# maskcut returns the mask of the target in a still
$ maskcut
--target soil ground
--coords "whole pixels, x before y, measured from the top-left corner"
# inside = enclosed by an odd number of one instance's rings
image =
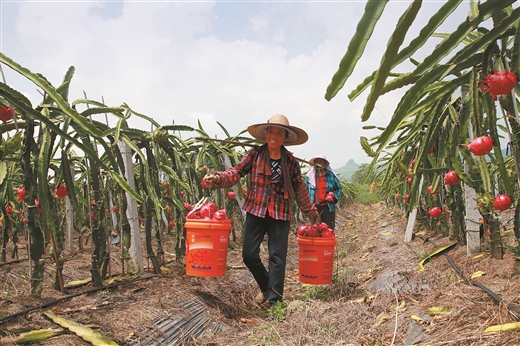
[[[486,250],[486,238],[482,243],[483,253],[468,257],[465,245],[458,244],[445,255],[438,255],[425,262],[424,270],[419,271],[418,261],[436,249],[455,242],[435,231],[435,225],[416,223],[414,240],[403,242],[407,219],[401,210],[378,203],[370,206],[351,204],[341,209],[337,216],[334,280],[328,285],[311,285],[298,281],[298,257],[296,236],[291,234],[283,308],[269,310],[267,303],[260,305],[253,303],[258,290],[250,274],[242,264],[239,241],[229,243],[227,275],[216,277],[197,277],[185,275],[184,258],[176,259],[168,247],[172,241],[165,235],[165,267],[170,270],[168,274],[154,277],[150,269],[141,276],[145,279],[86,294],[81,294],[0,322],[0,344],[13,345],[22,331],[46,328],[59,329],[58,325],[46,318],[43,313],[48,311],[91,328],[120,345],[371,345],[520,345],[520,329],[489,334],[484,331],[487,327],[520,321],[520,263],[506,245],[503,259],[493,259]],[[40,298],[30,294],[28,260],[0,265],[0,318],[76,293],[88,290],[91,286],[69,289],[64,294],[54,290],[51,284],[52,261],[48,258],[43,292]],[[84,250],[66,254],[64,269],[65,282],[90,277],[90,251]],[[62,334],[43,341],[39,345],[90,345],[75,334],[66,330]],[[505,219],[504,243],[514,247],[518,245],[512,233],[512,221]],[[121,265],[113,258],[111,273],[117,275]],[[444,313],[435,314],[432,308],[444,308]],[[472,280],[471,275],[480,272],[484,274]],[[112,251],[114,258],[118,250],[115,245]],[[27,255],[20,248],[20,259]]]

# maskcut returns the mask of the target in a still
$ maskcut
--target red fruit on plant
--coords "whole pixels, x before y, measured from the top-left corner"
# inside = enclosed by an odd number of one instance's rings
[[[202,188],[206,189],[207,187],[206,181],[204,180],[202,180],[200,184]]]
[[[491,93],[493,101],[496,100],[498,95],[506,95],[510,93],[512,89],[516,86],[518,82],[516,73],[504,69],[500,71],[495,70],[492,75],[483,75],[484,79],[479,81],[480,82],[485,83],[477,87],[484,90],[485,90],[484,94]]]
[[[429,150],[429,154],[433,154],[435,152],[435,148],[433,147],[432,146]]]
[[[16,202],[19,202],[25,200],[26,196],[26,191],[24,186],[21,186],[16,192],[18,196],[18,199],[17,197]]]
[[[493,203],[493,208],[494,210],[503,211],[508,209],[512,206],[512,202],[511,198],[507,195],[503,194],[498,194],[500,195],[497,195]]]
[[[142,222],[143,220],[144,219],[140,216],[138,216],[138,222]]]
[[[444,184],[447,185],[454,186],[460,183],[461,180],[460,179],[457,174],[454,170],[451,170],[446,173],[444,177]]]
[[[410,177],[408,178],[407,179],[407,183],[410,184],[411,184],[413,179]]]
[[[449,210],[446,206],[444,209],[444,213],[447,220],[448,220],[450,219]]]
[[[11,214],[13,214],[13,207],[10,205],[5,208],[6,213],[10,215]]]
[[[174,222],[170,221],[168,224],[169,227],[174,227],[175,223],[174,225]]]
[[[60,198],[64,198],[69,195],[66,187],[64,184],[62,184],[55,189],[55,196],[53,197]]]
[[[193,206],[187,202],[183,202],[183,204],[184,208],[188,210],[192,210],[193,208]]]
[[[412,159],[411,161],[411,165],[415,164],[416,160],[417,159]]]
[[[442,214],[442,210],[438,207],[434,207],[430,209],[429,214],[431,218],[437,218]]]
[[[183,190],[179,192],[181,193],[180,194],[182,197],[185,196],[185,191]]]
[[[174,218],[173,214],[172,216],[171,214],[169,217],[170,220],[173,220]]]
[[[18,211],[17,214],[19,217],[23,212],[22,211]]]
[[[407,193],[404,197],[404,201],[407,202],[409,201],[410,195],[408,194]]]
[[[432,195],[437,193],[438,192],[438,188],[436,188],[433,192],[432,189],[433,189],[432,185],[429,185],[427,188],[427,193],[432,194]]]
[[[229,199],[234,199],[236,197],[236,193],[232,191],[228,191],[226,194],[226,197]]]
[[[5,123],[13,118],[13,112],[12,107],[5,107],[2,105],[0,105],[0,120],[4,122]]]
[[[23,220],[22,218],[22,223],[27,224],[28,224],[28,220],[29,219],[25,218]]]
[[[409,172],[413,173],[414,171],[413,167],[410,166],[408,169],[408,173]]]
[[[109,209],[107,208],[105,211],[105,213],[109,214],[107,213],[109,213]]]
[[[119,211],[119,207],[118,206],[114,206],[113,208],[113,212],[117,213]]]
[[[477,156],[482,156],[488,154],[493,148],[493,139],[487,136],[482,136],[477,138],[476,138],[468,144],[464,144],[470,152]]]

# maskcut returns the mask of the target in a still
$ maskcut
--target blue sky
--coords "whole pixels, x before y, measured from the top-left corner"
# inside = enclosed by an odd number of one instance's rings
[[[11,1],[1,0],[0,50],[6,55],[30,70],[42,74],[55,86],[60,84],[68,68],[73,65],[76,70],[71,83],[69,101],[86,97],[114,106],[126,103],[135,110],[155,119],[160,124],[183,124],[196,127],[198,120],[211,136],[224,137],[217,120],[234,136],[254,123],[262,123],[275,113],[285,114],[293,125],[303,128],[309,135],[309,142],[289,149],[298,157],[308,159],[319,153],[326,154],[333,168],[340,168],[351,158],[357,163],[370,162],[358,144],[360,135],[370,137],[370,133],[361,129],[365,125],[386,126],[401,93],[397,93],[381,98],[371,118],[363,124],[359,118],[367,95],[362,95],[352,103],[346,95],[378,66],[389,36],[409,2],[403,1],[390,1],[359,64],[343,89],[329,103],[324,99],[325,91],[344,54],[366,5],[361,1],[264,2],[224,1]],[[7,83],[27,96],[37,105],[42,98],[33,85],[9,69],[3,67]],[[450,32],[465,19],[470,2],[461,4],[454,18],[445,24],[445,31]],[[424,3],[417,22],[423,24],[444,1],[429,1]],[[145,126],[141,120],[130,118],[129,125],[136,128]],[[430,51],[436,42],[429,44]],[[416,34],[420,28],[412,28]]]

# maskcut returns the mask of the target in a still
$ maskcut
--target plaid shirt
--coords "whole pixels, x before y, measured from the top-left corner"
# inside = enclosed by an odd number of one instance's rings
[[[236,166],[220,172],[214,173],[221,177],[221,181],[214,187],[225,188],[233,186],[237,184],[241,178],[250,173],[250,185],[242,208],[247,212],[259,217],[265,217],[267,213],[272,218],[278,220],[291,221],[291,200],[284,198],[284,191],[282,182],[276,183],[271,181],[271,175],[262,174],[259,168],[263,163],[261,157],[262,150],[267,150],[266,145],[256,148],[245,154],[240,163]],[[301,173],[299,164],[291,153],[284,146],[280,149],[286,152],[288,169],[295,194],[295,199],[300,209],[305,213],[316,209],[315,203],[311,202],[307,186],[301,177]]]
[[[341,196],[342,192],[342,187],[340,182],[333,173],[326,169],[325,179],[326,187],[326,193],[330,192],[330,191],[334,192],[334,197],[337,202]],[[316,190],[315,188],[312,188],[308,177],[309,176],[305,177],[305,181],[308,187],[310,198],[311,200],[315,200]],[[330,212],[333,212],[335,209],[335,203],[328,202],[327,204]]]

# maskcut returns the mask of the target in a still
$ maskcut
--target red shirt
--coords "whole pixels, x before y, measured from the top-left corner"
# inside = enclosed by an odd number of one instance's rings
[[[316,203],[322,203],[326,201],[327,188],[326,184],[325,175],[319,176],[319,174],[316,174],[316,190],[314,199]]]
[[[221,181],[214,187],[223,188],[230,187],[236,185],[242,177],[250,173],[250,184],[242,208],[247,212],[259,217],[265,217],[268,212],[273,219],[291,221],[291,199],[284,197],[283,182],[276,183],[272,182],[270,174],[264,174],[261,168],[264,165],[261,153],[267,149],[265,144],[263,146],[255,148],[245,154],[240,163],[236,166],[220,172],[214,173],[221,177]],[[316,210],[315,204],[311,201],[306,183],[301,178],[301,173],[299,164],[292,154],[282,145],[281,150],[286,152],[287,160],[288,170],[295,194],[295,199],[302,212],[307,213],[312,210]],[[288,177],[282,177],[284,180]]]

